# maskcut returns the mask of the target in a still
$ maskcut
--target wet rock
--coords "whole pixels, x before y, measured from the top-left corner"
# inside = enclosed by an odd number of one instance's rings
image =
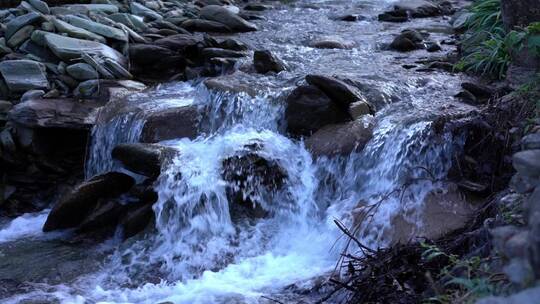
[[[184,54],[189,56],[193,53],[198,52],[199,49],[198,46],[203,44],[203,39],[192,35],[180,34],[169,36],[168,37],[156,40],[155,43],[156,45],[180,52],[184,53]]]
[[[252,3],[244,6],[244,10],[255,11],[262,11],[273,8],[271,6],[258,3]]]
[[[0,62],[0,72],[8,88],[11,93],[22,93],[28,90],[37,89],[47,89],[49,85],[46,74],[44,65],[35,61],[27,60],[8,60]]]
[[[141,141],[147,143],[153,143],[166,140],[185,137],[192,139],[196,138],[199,134],[198,129],[200,118],[199,112],[196,106],[183,106],[185,107],[173,108],[151,114],[148,116],[144,125],[141,137]]]
[[[364,116],[363,118],[354,121],[341,124],[329,125],[322,128],[305,140],[306,149],[316,158],[323,156],[330,157],[347,155],[354,151],[361,151],[365,145],[372,137],[373,125],[373,116]]]
[[[419,49],[419,46],[408,38],[401,36],[399,36],[394,39],[390,45],[389,44],[390,49],[396,50],[402,52],[407,52]]]
[[[16,105],[8,115],[9,120],[26,127],[33,128],[39,127],[46,128],[88,129],[94,125],[97,114],[98,106],[90,102],[84,103],[80,103],[76,102],[71,99],[33,99]]]
[[[351,103],[349,106],[349,113],[351,116],[353,120],[355,120],[362,117],[362,116],[372,114],[372,108],[370,104],[365,101],[358,101]]]
[[[346,122],[351,120],[351,116],[340,106],[334,102],[318,88],[312,85],[301,86],[292,91],[287,98],[287,107],[285,112],[285,116],[287,123],[287,132],[296,136],[308,136],[326,125]]]
[[[437,5],[432,2],[427,1],[423,0],[402,0],[394,5],[394,9],[400,11],[405,11],[409,14],[414,18],[421,18],[438,16],[442,14],[443,10]]]
[[[472,93],[467,90],[463,90],[454,96],[462,101],[469,104],[476,105],[478,104],[478,101],[476,97]]]
[[[77,229],[76,233],[86,233],[107,230],[115,227],[119,220],[126,207],[115,200],[106,200],[98,205],[92,210],[89,213],[82,222]]]
[[[134,208],[127,213],[122,220],[121,225],[123,232],[123,238],[126,239],[131,237],[137,234],[145,229],[150,223],[155,216],[151,204],[144,204]]]
[[[427,42],[425,46],[426,50],[429,52],[437,52],[442,50],[441,46],[438,43],[434,42]]]
[[[342,15],[331,18],[334,20],[341,21],[353,22],[365,19],[366,18],[357,14],[345,14],[347,15]]]
[[[407,243],[420,238],[437,239],[466,226],[469,221],[475,214],[475,206],[465,199],[463,195],[455,184],[449,183],[444,186],[444,189],[436,189],[427,194],[424,199],[422,211],[418,215],[413,222],[407,220],[403,214],[407,211],[403,210],[395,216],[391,221],[391,228],[386,231],[390,236],[392,243]],[[422,226],[418,228],[418,219],[420,219]]]
[[[214,58],[218,57],[223,58],[239,58],[244,57],[247,55],[245,53],[236,51],[229,50],[218,48],[204,48],[202,51],[202,56],[206,59]]]
[[[216,5],[209,5],[202,8],[200,12],[200,17],[207,20],[219,22],[225,25],[233,31],[239,32],[243,32],[256,31],[257,27],[253,24],[245,20],[241,17],[224,7]]]
[[[339,37],[323,37],[323,38],[312,41],[310,44],[311,47],[322,49],[352,49],[354,46],[354,42],[345,40]]]
[[[132,29],[138,32],[143,32],[147,30],[148,26],[143,22],[142,18],[139,17],[131,14],[125,13],[118,13],[109,15],[107,17],[116,22],[118,22],[127,26],[131,29]]]
[[[181,26],[186,29],[193,32],[226,33],[233,32],[230,28],[223,24],[219,22],[209,20],[197,19],[190,19],[183,22]]]
[[[99,75],[95,69],[91,66],[85,63],[78,63],[66,67],[66,71],[68,75],[69,75],[75,79],[80,81],[84,81],[92,79],[96,79],[99,78]]]
[[[238,51],[247,51],[249,48],[246,44],[239,40],[234,38],[226,38],[228,39],[224,39],[221,41],[217,41],[217,46],[224,49],[228,49]]]
[[[351,103],[358,101],[363,101],[367,102],[360,92],[354,87],[348,84],[343,81],[333,77],[321,75],[307,75],[305,78],[308,84],[315,86],[325,93],[329,97],[336,103],[347,109]]]
[[[278,57],[274,55],[268,50],[262,51],[255,51],[253,59],[254,63],[255,70],[259,73],[264,74],[270,72],[274,72],[278,73],[281,71],[285,70],[285,66],[283,62]]]
[[[232,204],[229,205],[232,218],[244,217],[253,218],[267,217],[267,213],[260,199],[272,194],[283,187],[287,177],[286,173],[276,161],[267,159],[253,152],[246,151],[222,160],[222,175],[224,180],[229,183],[227,193],[229,200]]]
[[[100,200],[116,197],[128,191],[134,184],[133,178],[124,174],[115,172],[111,172],[103,175],[97,176],[89,180],[78,185],[56,203],[49,214],[43,228],[45,232],[50,231],[75,227],[81,223],[93,208],[95,208]]]
[[[406,22],[409,20],[409,16],[406,10],[394,9],[393,11],[389,11],[378,15],[378,19],[379,21],[388,22],[395,22],[397,23]]]
[[[465,82],[461,84],[462,88],[473,94],[476,98],[481,99],[488,99],[493,95],[494,91],[494,90],[486,86],[479,84],[467,82]]]
[[[527,150],[523,151],[513,154],[513,165],[516,170],[522,175],[528,177],[540,177],[540,150]]]
[[[177,153],[174,149],[154,144],[134,143],[136,144],[121,144],[115,147],[112,152],[112,157],[122,163],[124,167],[133,172],[139,174],[152,178],[157,178],[161,172],[162,163],[173,157]]]

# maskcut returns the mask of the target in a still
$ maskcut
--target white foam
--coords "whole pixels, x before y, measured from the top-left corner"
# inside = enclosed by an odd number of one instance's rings
[[[42,228],[46,220],[49,210],[47,210],[37,213],[28,213],[18,217],[9,222],[6,226],[0,229],[0,243],[8,242],[17,240],[23,238],[38,237],[43,235]]]

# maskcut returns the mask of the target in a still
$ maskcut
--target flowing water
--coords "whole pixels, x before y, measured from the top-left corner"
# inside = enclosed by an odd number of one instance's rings
[[[160,143],[178,150],[180,154],[166,167],[154,185],[160,197],[154,208],[156,217],[155,230],[122,243],[115,238],[93,250],[106,256],[97,268],[81,269],[81,274],[67,282],[48,282],[37,284],[5,301],[15,303],[23,299],[55,299],[65,303],[265,303],[265,297],[279,297],[282,303],[302,299],[290,289],[293,284],[299,290],[311,290],[320,276],[327,279],[333,271],[346,242],[333,221],[337,219],[352,228],[363,206],[378,205],[368,225],[361,226],[358,234],[364,243],[373,247],[388,245],[391,241],[392,218],[399,213],[421,231],[423,222],[419,216],[426,193],[444,186],[436,181],[445,177],[452,163],[452,154],[460,149],[463,138],[445,134],[435,134],[431,127],[433,119],[441,115],[470,111],[467,106],[455,103],[453,99],[461,81],[460,77],[440,72],[423,74],[403,69],[400,64],[411,63],[427,55],[422,51],[398,59],[395,53],[381,50],[380,46],[401,30],[403,25],[387,25],[376,22],[376,15],[391,5],[392,1],[367,0],[363,1],[321,0],[317,1],[296,1],[296,7],[285,5],[265,13],[267,20],[259,23],[260,31],[238,35],[255,49],[270,49],[288,64],[290,70],[275,76],[241,74],[251,85],[256,94],[220,92],[207,89],[202,83],[171,83],[131,96],[120,105],[112,105],[102,113],[100,123],[94,130],[86,171],[87,177],[121,168],[110,159],[111,149],[118,143],[138,142],[146,114],[157,110],[193,104],[206,110],[202,124],[204,134],[195,139],[175,139]],[[302,141],[290,139],[284,133],[284,102],[286,94],[308,73],[338,74],[359,80],[378,109],[374,136],[362,151],[345,157],[313,160]],[[226,184],[221,175],[221,161],[254,144],[261,148],[255,152],[266,159],[275,161],[285,172],[287,177],[283,188],[269,193],[262,190],[254,194],[270,217],[257,220],[231,218]],[[0,242],[13,242],[22,238],[47,238],[38,230],[45,218],[45,212],[21,217],[9,223],[0,224]],[[353,50],[320,50],[306,47],[307,41],[327,35],[338,35],[356,43]],[[352,23],[333,21],[328,18],[348,9],[368,17],[365,21]],[[419,27],[440,28],[446,21],[425,19],[414,24]]]

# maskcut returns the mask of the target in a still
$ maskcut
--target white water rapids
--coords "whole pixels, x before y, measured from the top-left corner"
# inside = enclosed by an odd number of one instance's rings
[[[206,133],[193,140],[182,138],[160,143],[178,150],[180,154],[163,171],[154,186],[160,197],[153,208],[156,216],[155,230],[122,243],[115,238],[96,250],[109,253],[98,269],[85,270],[82,276],[62,284],[36,284],[31,291],[13,296],[5,303],[18,303],[24,299],[54,299],[62,303],[268,303],[265,297],[281,296],[280,301],[294,300],[295,290],[309,291],[320,278],[328,278],[333,271],[346,241],[334,222],[336,218],[352,229],[360,208],[384,201],[374,212],[372,219],[357,234],[366,245],[373,247],[389,245],[392,218],[399,213],[418,229],[422,228],[421,212],[425,195],[443,185],[432,181],[445,178],[451,166],[453,153],[460,149],[462,138],[454,138],[449,134],[434,134],[431,126],[439,105],[448,102],[460,80],[444,74],[431,74],[429,80],[415,75],[400,75],[402,68],[392,63],[392,55],[376,53],[374,40],[381,38],[382,30],[376,21],[370,20],[350,25],[330,25],[326,10],[291,8],[272,13],[268,26],[246,38],[266,46],[286,60],[294,71],[281,73],[273,81],[281,88],[259,91],[256,96],[213,91],[200,84],[172,83],[129,97],[136,109],[120,113],[94,128],[86,172],[87,177],[121,168],[109,155],[116,144],[139,141],[146,112],[193,104],[206,110],[202,126]],[[287,138],[283,125],[285,97],[297,80],[308,72],[327,72],[335,69],[349,72],[373,82],[386,93],[399,93],[400,102],[380,107],[376,115],[374,136],[362,151],[338,158],[313,160],[302,141]],[[256,221],[231,219],[226,191],[227,183],[222,176],[222,161],[252,144],[262,147],[255,152],[265,159],[274,161],[287,173],[284,187],[271,193],[257,193],[260,203],[271,216]],[[358,47],[352,50],[319,50],[291,44],[305,37],[298,33],[319,33],[319,27],[345,35],[360,33]],[[9,242],[28,237],[46,238],[38,229],[46,217],[41,213],[21,217],[0,226],[0,242]],[[358,5],[373,15],[392,2],[360,1]],[[320,1],[330,11],[342,4],[356,1]],[[409,185],[405,191],[399,191],[405,184]]]

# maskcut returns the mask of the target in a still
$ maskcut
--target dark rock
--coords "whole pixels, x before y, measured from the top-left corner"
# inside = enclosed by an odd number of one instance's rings
[[[6,40],[10,40],[13,35],[18,31],[24,27],[30,25],[34,24],[38,22],[42,19],[41,15],[35,12],[30,12],[30,13],[16,17],[6,24],[6,29],[4,34],[6,39]]]
[[[394,9],[400,11],[405,11],[409,14],[414,18],[418,18],[433,17],[441,15],[443,11],[441,7],[431,2],[423,0],[403,0],[394,5]]]
[[[209,5],[202,8],[200,12],[200,17],[207,20],[219,22],[225,25],[233,31],[238,32],[243,32],[256,31],[257,27],[253,24],[245,20],[241,17],[233,13],[228,9],[221,6],[215,5]]]
[[[515,26],[522,27],[527,26],[531,23],[540,21],[539,4],[537,0],[501,0],[501,4],[502,18],[504,24],[507,30],[512,30]]]
[[[173,157],[176,152],[174,149],[155,144],[133,143],[135,144],[121,144],[115,147],[112,152],[112,157],[117,160],[118,160],[129,170],[135,173],[140,174],[155,179],[160,175],[163,162]]]
[[[28,60],[8,60],[0,62],[0,72],[10,92],[15,94],[19,93],[23,93],[28,90],[37,89],[47,89],[49,85],[46,75],[45,66],[39,62]]]
[[[258,3],[251,3],[253,4],[248,4],[244,6],[244,10],[253,11],[262,11],[273,8],[270,6]]]
[[[357,14],[345,14],[347,15],[343,15],[332,18],[333,19],[339,21],[355,22],[356,21],[363,20],[366,18],[361,16],[360,16]]]
[[[205,59],[216,58],[214,57],[229,58],[239,58],[244,57],[247,55],[245,53],[236,51],[229,50],[218,48],[204,48],[202,51],[202,55]]]
[[[310,45],[312,47],[322,49],[352,49],[355,43],[351,41],[347,41],[339,37],[323,37],[325,38],[318,39],[311,42]]]
[[[166,140],[186,137],[192,139],[196,138],[199,134],[198,128],[200,120],[200,114],[196,106],[185,106],[183,107],[169,109],[151,114],[146,120],[141,137],[141,142],[149,143],[153,143]]]
[[[427,42],[426,45],[426,50],[429,52],[436,52],[442,50],[441,46],[438,43],[434,42]]]
[[[264,74],[270,72],[270,71],[278,73],[281,71],[285,70],[285,66],[283,62],[277,57],[267,50],[262,51],[254,51],[254,64],[255,70],[259,73]]]
[[[93,209],[97,206],[100,200],[104,199],[113,198],[127,192],[133,186],[135,182],[132,177],[121,173],[113,172],[98,176],[78,185],[69,193],[60,199],[55,205],[49,214],[43,229],[44,232],[75,227],[79,225],[89,213]]]
[[[102,230],[109,228],[114,228],[118,222],[125,208],[125,207],[115,200],[107,200],[100,204],[93,210],[89,213],[77,229],[77,233],[85,233],[97,231]]]
[[[246,44],[239,40],[234,38],[228,38],[216,43],[218,44],[216,46],[224,49],[227,49],[237,51],[245,51],[249,49],[249,48]]]
[[[97,114],[98,106],[93,102],[82,103],[76,102],[71,99],[40,99],[36,100],[30,100],[16,105],[8,116],[9,120],[26,127],[34,128],[38,127],[53,128],[82,129],[89,129],[94,125]]]
[[[325,93],[329,97],[333,100],[332,101],[340,105],[345,108],[348,108],[351,103],[361,100],[365,99],[356,88],[348,84],[343,81],[336,78],[322,75],[307,75],[305,78],[308,84],[315,86]]]
[[[383,13],[378,15],[378,19],[379,21],[388,22],[394,22],[399,23],[406,22],[410,19],[406,10],[402,10],[396,9],[395,10]]]
[[[329,157],[343,155],[347,155],[354,151],[361,151],[367,142],[371,139],[373,130],[373,124],[371,115],[361,119],[346,123],[326,126],[316,132],[305,140],[306,149],[315,157],[325,156]]]
[[[462,88],[466,90],[475,96],[476,98],[481,99],[488,99],[493,95],[494,91],[494,90],[486,86],[474,83],[465,82],[461,84]]]
[[[222,165],[222,175],[224,180],[229,183],[227,191],[231,203],[230,208],[232,218],[245,216],[258,218],[267,216],[266,211],[259,201],[261,197],[272,194],[283,187],[287,177],[288,176],[276,161],[266,159],[255,153],[246,151],[223,160]]]
[[[389,46],[390,49],[396,50],[402,52],[407,52],[419,49],[418,45],[409,39],[405,37],[401,36],[397,36],[392,42]]]
[[[228,33],[233,31],[224,24],[219,22],[209,20],[197,19],[190,19],[182,22],[182,27],[189,31],[196,32],[222,33]]]
[[[476,97],[472,93],[467,90],[462,90],[462,91],[455,95],[455,97],[461,99],[463,102],[474,105],[478,104],[478,101]]]
[[[143,204],[135,207],[127,213],[121,222],[121,226],[123,230],[123,238],[126,239],[131,237],[137,234],[142,231],[148,226],[155,216],[151,204]]]
[[[171,49],[163,47],[158,45],[148,44],[131,44],[129,47],[130,60],[133,64],[146,66],[151,65],[162,60],[167,60],[167,59],[175,56],[175,53]]]
[[[285,113],[285,117],[287,122],[287,132],[296,136],[306,136],[310,135],[314,132],[326,125],[345,122],[351,120],[351,117],[345,109],[334,102],[318,88],[312,85],[301,86],[292,91],[287,98],[287,105]]]

